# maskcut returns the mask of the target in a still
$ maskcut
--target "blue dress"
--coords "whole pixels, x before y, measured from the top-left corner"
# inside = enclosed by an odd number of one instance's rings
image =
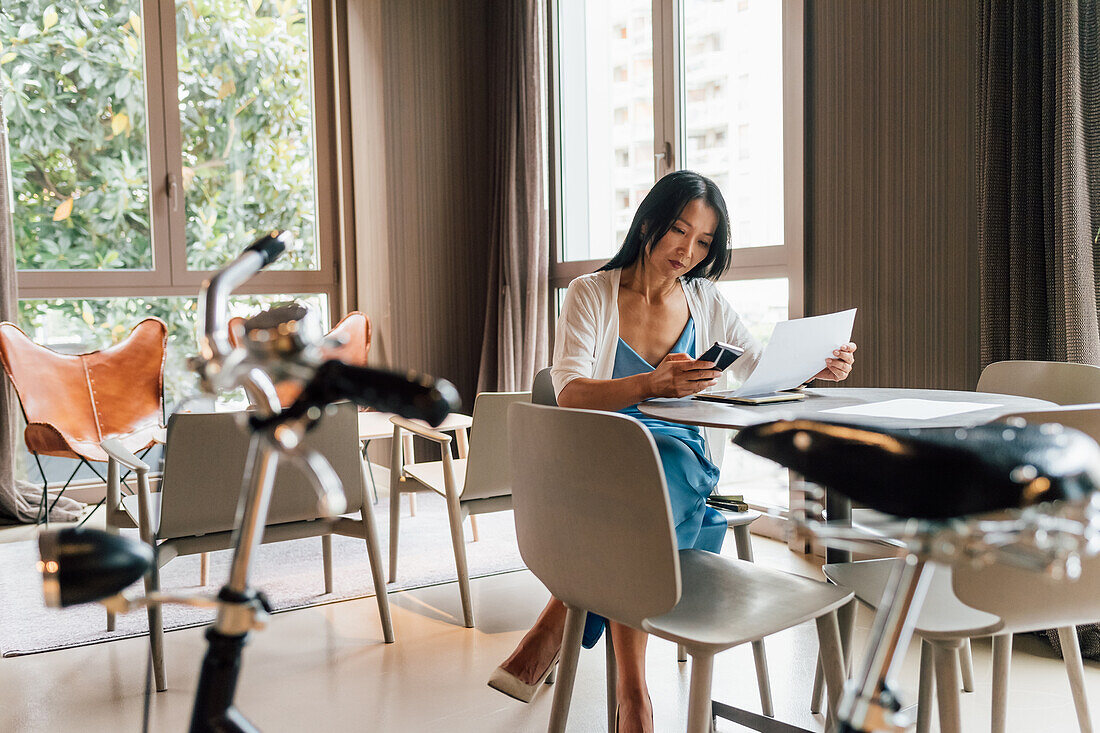
[[[717,484],[720,470],[706,456],[706,442],[701,428],[670,423],[643,415],[635,405],[619,411],[638,420],[647,427],[655,441],[665,474],[678,549],[699,549],[717,553],[721,550],[728,526],[722,514],[704,503]],[[618,342],[612,378],[621,378],[655,370],[621,338]],[[691,317],[670,353],[685,353],[695,358],[695,326]],[[590,649],[598,640],[606,623],[605,618],[589,613],[586,621],[583,644]]]

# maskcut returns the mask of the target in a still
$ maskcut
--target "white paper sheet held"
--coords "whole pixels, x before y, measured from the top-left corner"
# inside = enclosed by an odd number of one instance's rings
[[[792,320],[777,323],[760,361],[746,380],[732,395],[737,396],[754,396],[795,388],[804,383],[824,368],[826,359],[832,356],[832,351],[849,342],[853,328],[856,308],[840,312]]]
[[[822,411],[822,413],[861,416],[925,420],[993,408],[1001,406],[987,403],[955,402],[913,399],[896,399],[887,401],[840,407]]]

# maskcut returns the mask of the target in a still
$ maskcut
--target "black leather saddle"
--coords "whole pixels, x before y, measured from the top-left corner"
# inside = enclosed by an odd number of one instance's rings
[[[809,481],[841,493],[870,508],[896,516],[938,520],[1030,506],[1052,501],[1083,499],[1100,487],[1100,446],[1084,433],[1057,425],[1024,425],[994,423],[968,428],[877,429],[859,425],[805,420],[783,420],[744,428],[734,439],[735,444],[799,472]]]

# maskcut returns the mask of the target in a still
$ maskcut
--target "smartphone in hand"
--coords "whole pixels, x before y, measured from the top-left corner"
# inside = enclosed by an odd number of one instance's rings
[[[712,362],[715,364],[714,369],[721,371],[726,369],[738,358],[744,353],[744,349],[722,342],[715,342],[712,346],[705,351],[702,355],[698,357],[698,360]]]

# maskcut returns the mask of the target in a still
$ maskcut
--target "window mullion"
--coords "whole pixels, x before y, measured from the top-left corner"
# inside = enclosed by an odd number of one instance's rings
[[[163,257],[157,268],[163,267],[169,274],[168,281],[173,284],[183,282],[186,266],[185,217],[186,203],[182,174],[182,141],[179,115],[177,45],[176,20],[173,3],[161,3],[156,0],[144,0],[146,8],[157,5],[158,18],[155,32],[147,35],[157,42],[156,54],[160,73],[147,81],[150,98],[160,102],[159,124],[155,131],[164,162],[163,175],[154,180],[154,189],[165,211],[164,226],[157,237],[157,254]],[[148,56],[154,57],[151,48]]]
[[[653,78],[654,146],[655,180],[669,172],[681,168],[683,146],[680,140],[679,87],[678,75],[682,66],[678,60],[681,56],[679,39],[681,24],[679,19],[682,11],[678,0],[653,0],[652,7]]]

